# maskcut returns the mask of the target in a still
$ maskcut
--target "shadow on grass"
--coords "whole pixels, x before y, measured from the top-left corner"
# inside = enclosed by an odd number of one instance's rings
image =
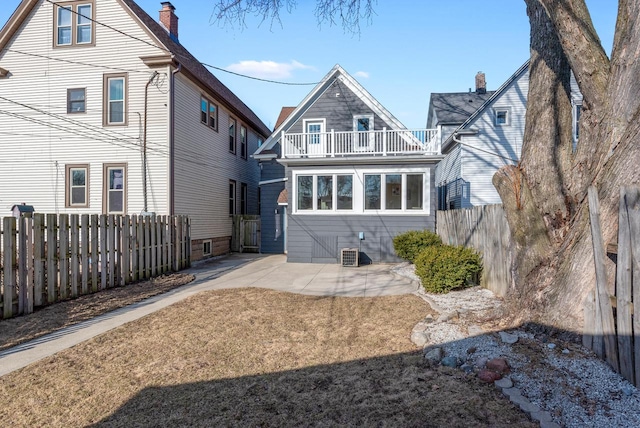
[[[450,427],[485,426],[497,427],[518,426],[535,426],[526,415],[512,405],[493,385],[483,384],[473,375],[467,375],[462,371],[445,367],[430,367],[420,351],[380,357],[265,374],[144,389],[111,415],[93,426],[333,426],[395,426]],[[260,349],[256,349],[256,359],[260,358]]]

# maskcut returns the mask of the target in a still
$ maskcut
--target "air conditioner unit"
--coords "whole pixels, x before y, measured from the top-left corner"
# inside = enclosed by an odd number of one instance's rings
[[[341,266],[355,267],[359,266],[359,252],[358,248],[342,248],[341,251]]]

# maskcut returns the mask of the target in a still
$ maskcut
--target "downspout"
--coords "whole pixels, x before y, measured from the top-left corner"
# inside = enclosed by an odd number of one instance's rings
[[[147,121],[148,99],[148,89],[153,80],[155,79],[159,72],[154,71],[152,75],[148,81],[145,86],[144,105],[143,140],[143,148],[142,146],[143,153],[142,166],[143,198],[143,212],[146,213],[148,212],[147,180]]]
[[[169,202],[169,215],[175,215],[175,182],[174,178],[175,158],[175,127],[174,123],[175,113],[175,75],[179,73],[182,68],[182,64],[178,62],[178,67],[171,72],[170,87],[169,125]]]

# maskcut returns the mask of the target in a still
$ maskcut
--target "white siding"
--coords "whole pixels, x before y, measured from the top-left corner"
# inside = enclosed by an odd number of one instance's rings
[[[229,180],[236,180],[236,211],[240,213],[240,197],[241,183],[248,183],[248,214],[257,214],[257,191],[260,174],[259,163],[248,155],[257,150],[257,133],[236,116],[231,115],[237,122],[237,149],[235,155],[229,151],[229,120],[230,114],[219,101],[211,97],[182,74],[176,76],[175,149],[176,153],[175,168],[175,200],[176,214],[189,214],[192,219],[192,239],[200,239],[231,236],[232,220],[229,214]],[[200,105],[201,95],[205,95],[218,105],[218,132],[200,122]],[[248,145],[247,160],[240,157],[240,128],[244,124],[248,129]]]
[[[128,213],[139,213],[143,208],[141,153],[141,120],[144,109],[144,88],[152,72],[138,57],[162,54],[161,50],[100,25],[95,26],[96,46],[60,48],[53,48],[53,5],[47,2],[40,2],[11,42],[0,56],[0,66],[11,72],[10,77],[0,80],[0,96],[42,110],[38,111],[0,99],[0,138],[2,145],[0,176],[0,212],[7,211],[15,203],[33,204],[38,212],[103,213],[103,163],[126,163],[128,175]],[[161,67],[158,83],[149,88],[149,109],[147,125],[149,210],[165,215],[168,210],[167,174],[168,170],[168,70]],[[103,75],[124,72],[128,72],[128,126],[102,127],[103,97]],[[65,209],[65,164],[90,164],[90,209]],[[96,20],[149,43],[155,43],[124,9],[117,0],[97,0],[96,5]],[[86,114],[66,114],[67,88],[86,87]],[[78,61],[89,65],[73,64],[57,60]],[[17,52],[39,55],[43,57],[26,56]]]
[[[492,183],[493,175],[503,166],[516,163],[521,154],[526,111],[526,103],[528,92],[528,70],[514,81],[468,125],[466,129],[478,129],[478,134],[461,136],[462,145],[461,156],[462,161],[461,176],[468,185],[470,197],[463,198],[462,207],[501,203],[500,197]],[[509,109],[510,118],[508,125],[496,125],[495,118],[495,109]]]

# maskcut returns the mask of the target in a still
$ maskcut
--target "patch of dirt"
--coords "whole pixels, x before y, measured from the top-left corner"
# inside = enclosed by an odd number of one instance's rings
[[[364,426],[537,427],[492,385],[484,384],[456,369],[429,366],[422,354],[410,341],[410,332],[418,321],[436,313],[420,298],[414,295],[368,298],[314,297],[261,289],[248,288],[204,292],[8,375],[0,378],[0,420],[11,421],[11,426],[203,426]]]
[[[184,285],[194,280],[194,276],[190,274],[178,273],[173,273],[125,286],[103,290],[99,292],[60,302],[38,309],[34,313],[4,320],[0,320],[0,351],[56,331],[68,326],[91,319],[103,314],[165,292]]]

